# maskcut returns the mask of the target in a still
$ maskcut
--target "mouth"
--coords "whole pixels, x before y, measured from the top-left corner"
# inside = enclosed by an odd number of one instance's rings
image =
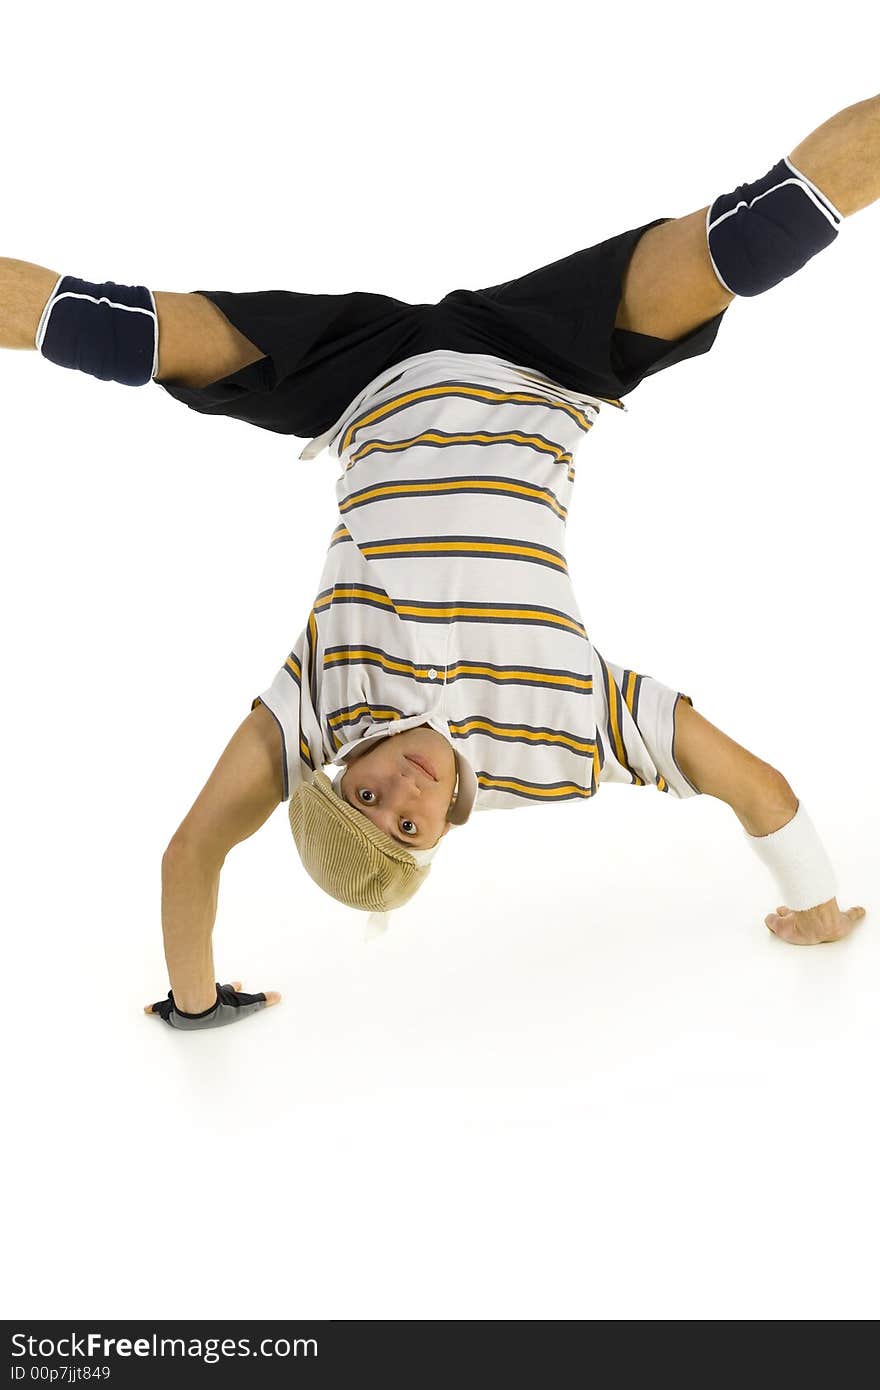
[[[436,783],[437,777],[431,764],[421,756],[405,755],[407,759],[418,767]]]

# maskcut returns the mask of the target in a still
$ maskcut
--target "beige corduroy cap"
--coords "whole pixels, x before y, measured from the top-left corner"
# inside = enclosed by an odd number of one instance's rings
[[[301,861],[315,883],[339,902],[371,913],[367,927],[367,940],[387,928],[391,911],[406,904],[424,883],[430,871],[429,865],[440,845],[424,850],[408,849],[378,828],[346,800],[337,787],[344,772],[342,768],[332,781],[318,770],[310,782],[302,782],[289,799],[289,821]],[[447,818],[454,824],[463,824],[469,817],[477,792],[477,780],[470,765],[457,758],[458,774],[456,796]]]

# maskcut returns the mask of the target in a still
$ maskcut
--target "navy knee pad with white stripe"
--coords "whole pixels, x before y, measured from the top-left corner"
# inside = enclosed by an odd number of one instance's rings
[[[95,284],[69,275],[60,277],[42,313],[34,344],[44,357],[61,366],[85,372],[105,381],[114,381],[131,386],[145,385],[154,377],[158,364],[158,318],[152,291],[143,286],[126,286],[110,282]]]
[[[746,297],[760,294],[796,272],[837,237],[842,215],[824,194],[784,157],[761,180],[740,186],[731,193],[716,197],[707,213],[706,229],[710,255],[717,278],[728,292]]]

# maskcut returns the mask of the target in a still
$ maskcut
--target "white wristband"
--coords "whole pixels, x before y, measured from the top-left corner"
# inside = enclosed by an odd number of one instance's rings
[[[801,801],[793,818],[780,829],[765,836],[753,836],[746,833],[746,838],[773,875],[781,895],[781,904],[795,910],[804,910],[828,901],[837,895],[834,871],[829,858],[803,805]]]

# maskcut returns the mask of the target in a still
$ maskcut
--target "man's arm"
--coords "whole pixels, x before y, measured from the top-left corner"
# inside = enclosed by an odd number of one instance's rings
[[[162,861],[162,921],[165,956],[176,1006],[187,1013],[199,1013],[214,1004],[217,993],[211,939],[217,908],[220,875],[228,850],[256,832],[282,800],[282,745],[279,727],[273,715],[260,703],[242,722],[221,756],[199,796],[170,841]],[[276,1003],[280,996],[273,992],[267,994],[267,1003]]]
[[[706,236],[707,203],[701,210],[650,229],[638,242],[623,281],[622,295],[615,326],[670,340],[684,336],[726,308],[735,297],[719,283],[711,263]],[[843,109],[810,134],[788,156],[794,166],[829,198],[843,216],[849,216],[880,198],[880,94]]]
[[[842,910],[833,894],[833,870],[822,846],[805,831],[806,812],[796,821],[802,805],[782,773],[723,733],[679,695],[675,708],[673,758],[695,788],[730,805],[755,850],[793,890],[803,895],[812,906],[792,909],[786,902],[765,917],[765,925],[780,938],[794,944],[814,944],[839,940],[849,934],[866,913],[861,905]],[[817,889],[815,898],[807,889],[808,884]],[[795,830],[800,838],[788,839]],[[767,851],[772,843],[773,850],[768,860]],[[787,826],[789,835],[779,837]]]
[[[841,110],[820,126],[792,151],[789,158],[796,168],[820,188],[844,216],[850,216],[880,198],[880,94]]]
[[[157,312],[159,359],[156,380],[168,380],[183,386],[200,387],[221,379],[264,356],[263,352],[235,328],[209,299],[200,294],[154,291]],[[40,318],[60,273],[26,261],[0,257],[0,347],[35,350],[35,339]]]

